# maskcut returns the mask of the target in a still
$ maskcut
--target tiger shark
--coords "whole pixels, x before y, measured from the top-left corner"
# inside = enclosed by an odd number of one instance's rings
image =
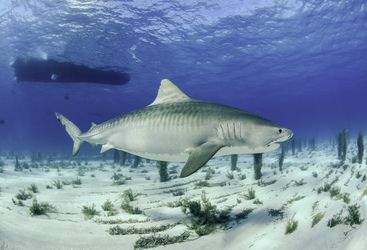
[[[96,145],[102,144],[101,153],[113,148],[119,150],[125,151],[138,156],[154,160],[176,162],[186,162],[179,177],[186,177],[194,173],[207,163],[214,156],[219,156],[235,154],[249,154],[269,152],[278,148],[280,143],[290,139],[293,135],[292,131],[257,115],[224,105],[193,99],[187,95],[169,80],[163,79],[154,102],[143,108],[135,110],[97,125],[93,122],[90,129],[83,134],[78,127],[64,116],[55,112],[57,118],[65,128],[74,143],[72,152],[73,156],[77,154],[83,141]]]

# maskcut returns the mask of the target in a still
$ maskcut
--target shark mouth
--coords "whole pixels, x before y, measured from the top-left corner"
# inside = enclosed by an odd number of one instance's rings
[[[274,140],[270,140],[266,145],[268,147],[269,147],[273,144],[281,144],[279,143],[284,142],[290,139],[291,137],[292,139],[293,133],[291,133],[285,136],[282,136]]]

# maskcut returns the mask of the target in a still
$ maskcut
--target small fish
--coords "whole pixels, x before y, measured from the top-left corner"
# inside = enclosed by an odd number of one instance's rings
[[[93,123],[90,129],[86,133],[81,133],[80,129],[63,115],[56,113],[56,117],[65,127],[67,132],[74,142],[72,155],[78,154],[81,143],[85,141],[94,144],[102,144],[101,153],[113,148],[153,160],[178,162],[187,161],[179,177],[185,177],[191,175],[205,165],[213,156],[217,156],[246,153],[261,153],[270,151],[279,147],[279,143],[290,139],[293,135],[292,131],[257,115],[227,106],[193,99],[185,94],[169,80],[163,79],[157,96],[153,103],[146,107],[128,113],[97,125]]]
[[[58,75],[56,74],[52,74],[51,76],[51,80],[55,81],[56,80],[58,79]]]

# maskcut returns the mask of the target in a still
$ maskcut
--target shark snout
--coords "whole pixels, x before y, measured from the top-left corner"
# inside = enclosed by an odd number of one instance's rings
[[[275,141],[278,142],[283,142],[288,140],[292,138],[293,137],[293,133],[292,130],[284,128],[281,130],[283,130],[282,132],[282,136]]]

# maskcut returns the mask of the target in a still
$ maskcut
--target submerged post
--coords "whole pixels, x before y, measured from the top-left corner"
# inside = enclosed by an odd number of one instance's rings
[[[132,168],[137,168],[139,166],[141,159],[141,157],[137,156],[134,157],[134,162],[132,166]]]
[[[167,162],[163,161],[157,161],[157,167],[159,168],[160,182],[167,182],[169,180],[169,176],[167,170]]]
[[[279,171],[282,171],[283,170],[283,166],[285,154],[285,147],[283,143],[281,146],[281,154],[280,152],[278,163],[279,167]]]
[[[234,171],[238,168],[237,167],[238,155],[236,154],[232,155],[231,156],[231,170]]]
[[[120,154],[119,150],[115,149],[114,150],[113,160],[114,164],[118,164],[120,161]]]
[[[22,168],[19,162],[18,157],[19,156],[15,156],[15,166],[14,171],[22,171]]]
[[[124,166],[126,162],[127,157],[127,153],[123,151],[120,151],[120,166]]]
[[[364,149],[364,142],[363,135],[362,131],[360,132],[359,132],[357,141],[358,155],[358,163],[361,164],[363,159]]]
[[[314,136],[312,139],[311,137],[310,144],[310,149],[311,151],[315,151],[316,147],[316,140]]]
[[[292,154],[293,155],[295,155],[295,145],[296,147],[295,143],[295,139],[293,138],[291,142]]]
[[[344,129],[338,133],[337,137],[338,147],[337,145],[338,153],[338,159],[344,162],[346,158],[347,146],[347,131],[348,130]]]
[[[254,154],[254,176],[255,180],[257,180],[261,178],[262,176],[261,170],[262,164],[262,153],[256,153],[258,154]]]

